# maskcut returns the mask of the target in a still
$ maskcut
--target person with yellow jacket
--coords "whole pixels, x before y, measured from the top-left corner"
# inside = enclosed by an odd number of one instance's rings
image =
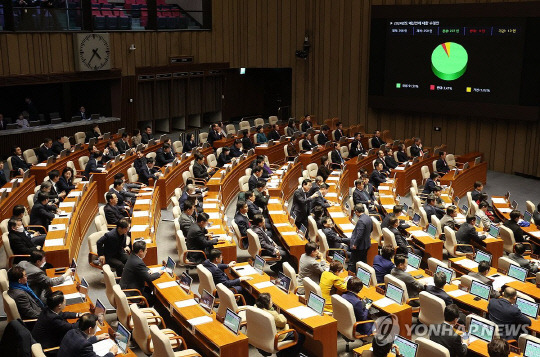
[[[341,262],[336,261],[332,261],[330,264],[329,270],[322,273],[319,284],[322,292],[322,296],[326,301],[325,307],[325,311],[332,311],[331,295],[337,293],[341,294],[347,291],[347,287],[346,280],[339,275],[343,272],[343,266]]]

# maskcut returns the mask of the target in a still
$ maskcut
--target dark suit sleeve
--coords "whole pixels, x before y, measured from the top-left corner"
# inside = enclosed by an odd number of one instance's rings
[[[105,242],[107,238],[106,234],[105,234],[98,240],[96,244],[97,246],[97,252],[99,256],[104,256],[105,250]]]
[[[366,229],[365,223],[360,219],[359,219],[355,227],[351,236],[351,247],[353,246],[357,247],[359,246],[360,240],[363,236]]]
[[[151,274],[150,275],[148,267],[145,264],[141,262],[141,263],[137,265],[137,275],[141,277],[144,281],[149,283],[156,279],[160,277],[160,273],[158,272]]]
[[[9,238],[10,245],[12,250],[16,254],[30,254],[35,248],[30,245],[26,245],[23,243],[22,238],[14,235],[10,235]]]
[[[455,335],[451,345],[451,355],[455,355],[457,357],[463,357],[467,355],[467,345],[463,343],[461,338],[459,335]]]

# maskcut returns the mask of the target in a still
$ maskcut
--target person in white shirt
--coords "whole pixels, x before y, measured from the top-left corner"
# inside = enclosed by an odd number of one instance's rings
[[[479,209],[474,213],[481,219],[480,226],[482,228],[487,231],[490,227],[491,223],[492,223],[490,219],[487,215],[486,213],[488,209],[488,203],[484,201],[483,201],[478,204]]]

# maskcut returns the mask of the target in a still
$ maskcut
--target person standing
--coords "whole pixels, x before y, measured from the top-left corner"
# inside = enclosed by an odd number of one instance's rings
[[[350,245],[351,256],[349,262],[348,270],[352,271],[356,271],[356,262],[361,261],[367,263],[367,253],[371,245],[371,240],[372,222],[369,216],[364,211],[364,205],[358,203],[354,208],[355,215],[359,218],[351,236]]]
[[[128,258],[127,254],[130,250],[126,243],[127,235],[130,225],[128,221],[124,219],[120,219],[117,224],[117,227],[108,232],[97,241],[97,247],[99,260],[102,265],[109,264],[112,268],[116,269],[116,273],[118,277],[121,277],[123,272],[124,266]]]

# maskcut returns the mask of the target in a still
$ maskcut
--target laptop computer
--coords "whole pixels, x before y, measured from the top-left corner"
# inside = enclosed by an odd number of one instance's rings
[[[471,284],[471,287],[469,293],[476,296],[477,297],[484,300],[489,300],[490,295],[492,287],[479,281],[475,280],[473,280]]]
[[[225,327],[226,327],[232,332],[237,335],[238,335],[240,327],[241,321],[241,317],[229,308],[227,308],[223,323]]]
[[[333,260],[339,262],[344,266],[345,266],[345,257],[342,255],[338,253],[334,253],[333,258]]]
[[[516,200],[513,200],[511,204],[511,208],[515,210],[516,209],[518,208],[518,204]]]
[[[480,263],[482,261],[487,261],[490,265],[492,260],[492,255],[483,251],[477,249],[474,260],[476,263]]]
[[[78,289],[79,293],[86,295],[88,295],[88,291],[89,285],[85,278],[82,278]]]
[[[493,338],[494,334],[495,326],[485,323],[473,317],[472,317],[470,321],[469,328],[469,342],[473,342],[476,340],[480,339],[484,341],[490,343]]]
[[[398,334],[395,338],[394,343],[399,349],[401,356],[406,357],[416,357],[418,349],[418,344],[399,335]],[[395,352],[395,349],[393,349],[393,352]]]
[[[496,238],[499,236],[499,227],[498,227],[491,223],[489,231],[489,235]]]
[[[283,273],[282,272],[278,272],[278,278],[274,282],[275,285],[284,292],[288,294],[289,292],[291,283],[291,279]]]
[[[103,320],[104,322],[104,317],[106,313],[106,309],[103,303],[99,299],[96,299],[94,313],[97,317],[98,315],[98,321],[99,321],[101,326],[103,326],[104,325]]]
[[[59,158],[65,158],[67,155],[68,157],[68,155],[70,151],[70,149],[65,149],[61,151],[59,156],[61,157]]]
[[[70,267],[70,268],[72,271],[74,275],[76,272],[77,264],[74,258],[73,257]]]
[[[322,297],[318,295],[313,292],[311,292],[306,306],[310,308],[319,315],[323,315],[326,300]]]
[[[446,275],[446,283],[449,284],[450,284],[451,281],[454,273],[453,269],[437,265],[435,273],[442,272]]]
[[[207,314],[212,315],[215,297],[210,293],[207,290],[203,289],[203,293],[201,295],[199,302],[199,304]]]
[[[530,212],[526,211],[525,211],[523,215],[523,220],[527,222],[532,222],[532,214]]]
[[[521,297],[517,297],[516,304],[517,306],[523,314],[531,318],[536,319],[538,315],[539,304],[532,301],[527,300]]]
[[[417,226],[419,225],[420,221],[421,218],[419,214],[415,213],[412,219],[412,223],[416,225]]]
[[[307,228],[306,226],[302,224],[299,230],[300,236],[304,239],[306,239]]]
[[[49,157],[48,157],[46,165],[50,165],[54,163],[56,159],[55,156],[51,156]]]
[[[540,343],[535,342],[531,340],[526,340],[523,356],[524,357],[535,357],[540,356]]]
[[[400,288],[393,284],[389,283],[388,282],[386,290],[385,297],[390,299],[398,304],[402,304],[403,302],[403,297],[404,293],[403,289]]]
[[[148,142],[148,146],[152,146],[155,145],[156,141],[155,139],[150,139]]]
[[[507,191],[505,195],[505,198],[508,203],[509,201],[510,195],[510,191]]]
[[[402,212],[405,214],[407,214],[407,212],[409,208],[409,206],[405,203],[403,203],[402,206]]]
[[[265,264],[266,263],[264,259],[258,255],[257,254],[254,260],[253,267],[253,268],[262,275],[264,274],[263,271]]]
[[[523,268],[513,264],[510,264],[508,270],[507,275],[518,280],[524,283],[528,274],[528,269]]]
[[[128,352],[130,337],[131,339],[131,332],[127,329],[119,322],[118,325],[117,330],[115,334],[115,341],[120,351],[124,354]]]
[[[454,171],[453,178],[456,178],[458,176],[459,172],[460,171],[456,168]]]
[[[177,282],[182,289],[187,293],[189,294],[190,292],[190,288],[192,284],[193,280],[186,272],[183,272],[179,280],[178,278]]]
[[[481,157],[479,156],[480,157],[476,157],[474,163],[475,166],[481,163]]]
[[[467,213],[469,209],[467,205],[462,205],[462,210],[465,215]]]
[[[22,179],[23,177],[23,181],[28,178],[30,174],[30,170],[29,169],[25,171],[24,171],[23,175]]]
[[[468,162],[464,164],[463,169],[464,170],[465,170],[469,168],[469,163]]]
[[[369,287],[370,285],[371,277],[371,273],[361,267],[358,267],[356,276],[360,279],[365,287]]]
[[[433,238],[435,238],[437,234],[437,229],[433,224],[429,224],[426,232],[427,232],[428,236],[429,235]]]
[[[408,252],[408,265],[411,266],[414,270],[418,270],[422,259],[421,257],[413,253]]]
[[[174,269],[176,265],[176,262],[169,256],[168,255],[167,262],[165,267],[165,271],[172,277],[174,277]]]

